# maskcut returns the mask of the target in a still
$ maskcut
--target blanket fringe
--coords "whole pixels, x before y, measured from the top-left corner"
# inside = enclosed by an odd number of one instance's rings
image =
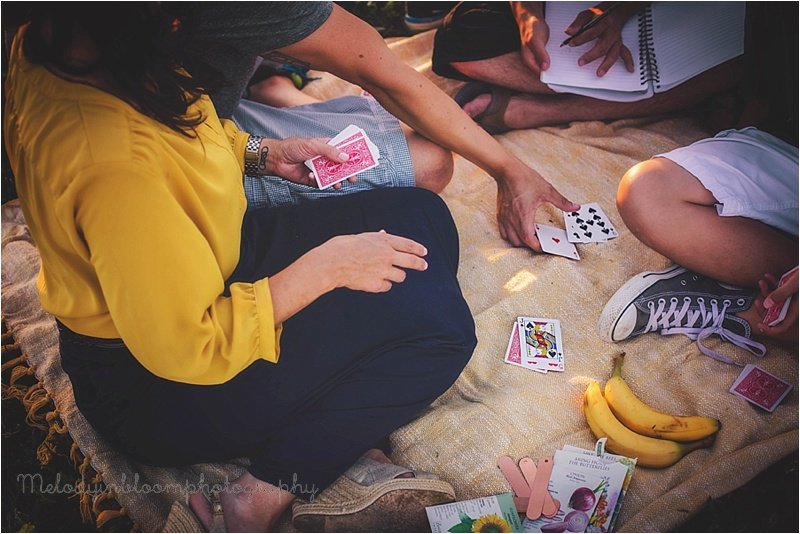
[[[67,457],[79,475],[75,485],[81,517],[85,524],[94,524],[96,529],[110,527],[109,522],[123,517],[130,531],[139,531],[136,525],[129,516],[126,509],[119,504],[113,491],[105,486],[102,475],[91,466],[90,458],[85,455],[69,435],[67,426],[56,409],[51,396],[35,375],[35,370],[20,347],[3,316],[2,321],[2,368],[3,378],[1,395],[3,400],[14,398],[21,402],[26,412],[25,420],[28,425],[45,433],[44,439],[36,451],[37,458],[42,466],[47,465],[56,454]],[[68,444],[70,450],[66,455],[62,452]]]

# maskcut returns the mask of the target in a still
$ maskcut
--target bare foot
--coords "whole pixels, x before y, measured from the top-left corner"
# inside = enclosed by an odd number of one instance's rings
[[[295,499],[292,494],[256,478],[249,473],[245,473],[219,495],[224,515],[225,527],[228,532],[266,532],[271,531],[283,513]],[[211,528],[213,514],[210,503],[202,493],[194,493],[189,495],[189,505],[207,531]]]
[[[491,101],[491,95],[487,93],[477,96],[476,98],[464,105],[463,110],[472,118],[476,117],[485,111],[488,107]]]

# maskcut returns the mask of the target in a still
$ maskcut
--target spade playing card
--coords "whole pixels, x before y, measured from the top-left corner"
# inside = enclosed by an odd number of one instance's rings
[[[597,203],[588,203],[582,205],[578,211],[572,212],[564,212],[565,226],[569,241],[573,243],[591,243],[604,242],[618,236],[616,229],[602,209]]]
[[[793,388],[790,384],[749,363],[740,374],[729,391],[733,394],[742,398],[771,413]]]
[[[559,255],[576,260],[580,260],[577,250],[573,244],[568,241],[566,232],[562,229],[537,223],[535,226],[538,239],[544,252],[551,254]]]
[[[564,364],[563,343],[559,321],[551,319],[527,317],[517,317],[517,325],[523,365],[536,370],[553,371],[564,371]]]

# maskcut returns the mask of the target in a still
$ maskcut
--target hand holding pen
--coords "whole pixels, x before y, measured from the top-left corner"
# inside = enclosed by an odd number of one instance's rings
[[[578,46],[594,41],[594,46],[579,58],[578,65],[583,66],[598,59],[603,58],[597,69],[597,76],[603,76],[621,57],[628,72],[633,72],[634,68],[633,58],[630,51],[622,41],[622,29],[628,19],[641,9],[647,3],[635,2],[610,2],[600,4],[592,8],[585,10],[578,14],[573,22],[565,31],[569,37],[560,45]]]

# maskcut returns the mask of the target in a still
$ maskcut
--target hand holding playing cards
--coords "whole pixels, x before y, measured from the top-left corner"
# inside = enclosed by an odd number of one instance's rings
[[[519,162],[520,172],[512,178],[498,181],[497,208],[497,214],[501,237],[517,247],[526,246],[538,252],[543,252],[535,230],[535,220],[536,210],[547,201],[563,211],[577,211],[581,206],[568,200],[562,195],[538,173]]]
[[[756,305],[764,308],[764,318],[758,326],[758,330],[761,334],[786,340],[797,340],[798,316],[798,270],[795,268],[781,278],[780,282],[771,274],[766,274],[764,278],[758,282],[763,300],[758,299]],[[786,307],[786,300],[791,300]]]
[[[327,144],[328,139],[316,138],[309,138],[292,137],[281,140],[271,141],[267,167],[267,173],[275,175],[298,184],[309,186],[317,186],[313,175],[304,164],[305,161],[321,155],[331,160],[339,162],[347,161],[348,156],[337,147]],[[354,182],[357,178],[353,176],[348,180]],[[342,184],[335,184],[333,188],[339,188]]]
[[[410,269],[421,271],[427,270],[427,263],[423,258],[427,253],[426,247],[412,240],[381,231],[334,237],[319,247],[323,254],[319,261],[319,267],[332,276],[335,287],[346,287],[350,289],[376,293],[389,291],[394,283],[401,283],[406,279],[406,272],[402,269]]]

